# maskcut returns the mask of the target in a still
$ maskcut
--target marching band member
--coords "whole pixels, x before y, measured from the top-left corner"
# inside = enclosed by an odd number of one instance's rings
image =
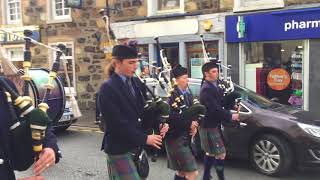
[[[170,128],[168,133],[165,139],[165,143],[168,161],[168,168],[177,171],[175,175],[175,180],[182,180],[186,179],[191,180],[195,180],[198,174],[197,165],[196,160],[192,152],[190,145],[190,135],[193,136],[197,133],[198,122],[192,119],[183,119],[180,113],[176,111],[171,107],[169,121]],[[171,105],[174,103],[176,98],[183,95],[183,102],[187,109],[189,107],[192,105],[193,98],[191,94],[187,89],[188,85],[188,70],[182,66],[178,66],[172,70],[172,74],[176,80],[176,84],[172,93],[168,100],[168,104]]]
[[[204,171],[203,180],[207,180],[211,179],[210,170],[212,165],[214,165],[216,170],[217,175],[220,180],[224,180],[224,160],[226,156],[226,151],[223,140],[221,132],[221,123],[224,121],[232,121],[230,120],[239,121],[239,114],[233,114],[228,110],[224,109],[223,104],[223,90],[219,87],[219,83],[218,79],[219,75],[219,70],[218,65],[214,62],[208,62],[202,66],[203,80],[200,93],[200,103],[207,107],[207,112],[200,126],[199,132],[201,141],[201,147],[206,153],[204,161]]]
[[[136,148],[147,144],[160,149],[162,142],[162,138],[168,130],[168,126],[164,126],[160,131],[160,135],[147,135],[142,128],[143,124],[142,118],[145,102],[141,92],[142,90],[141,82],[134,77],[133,76],[138,66],[137,51],[136,49],[130,46],[122,45],[117,45],[113,48],[112,55],[113,60],[109,70],[109,78],[101,87],[99,94],[99,105],[103,117],[106,123],[104,138],[102,144],[102,149],[107,155],[107,162],[109,178],[111,180],[124,180],[128,179],[133,180],[137,180],[141,179],[138,173],[132,157],[131,151]]]
[[[0,87],[0,147],[0,174],[1,180],[15,180],[14,170],[16,169],[12,166],[14,154],[12,154],[12,150],[11,141],[12,140],[9,135],[9,122],[11,121],[10,108],[7,100],[7,96],[3,87]],[[36,176],[34,176],[27,178],[23,178],[20,180],[40,180],[45,178],[39,175],[51,166],[58,162],[60,158],[60,154],[59,149],[57,145],[57,141],[56,136],[52,133],[52,128],[48,128],[46,132],[44,143],[44,148],[40,154],[40,158],[33,166],[33,171]],[[13,89],[17,90],[14,84],[9,80],[5,78],[7,82]]]

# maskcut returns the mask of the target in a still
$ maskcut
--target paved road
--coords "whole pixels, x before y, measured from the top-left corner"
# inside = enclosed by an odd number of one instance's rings
[[[59,144],[63,152],[63,158],[60,163],[50,169],[44,174],[47,180],[107,180],[107,173],[104,153],[99,150],[103,135],[98,132],[93,132],[92,129],[72,128],[64,133],[58,133]],[[308,171],[297,171],[293,169],[291,176],[280,178],[272,178],[260,174],[251,169],[246,161],[233,160],[226,163],[226,176],[228,180],[320,180],[320,172],[316,170]],[[173,179],[174,172],[166,168],[166,161],[165,157],[160,157],[156,163],[150,162],[151,170],[148,180],[169,180]],[[18,177],[31,175],[30,171],[25,172],[18,172]],[[203,166],[199,163],[201,177]]]

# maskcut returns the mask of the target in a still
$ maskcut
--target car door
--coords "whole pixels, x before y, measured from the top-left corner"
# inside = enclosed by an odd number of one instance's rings
[[[238,122],[233,122],[232,124],[222,125],[222,131],[226,148],[229,155],[236,157],[241,157],[245,158],[247,156],[248,152],[249,142],[254,126],[254,120],[253,111],[251,107],[245,102],[240,102],[241,108],[239,112],[240,117],[240,121]],[[233,113],[237,113],[236,111],[232,111]]]

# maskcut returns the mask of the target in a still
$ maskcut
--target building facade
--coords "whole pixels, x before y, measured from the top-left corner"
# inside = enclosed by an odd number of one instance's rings
[[[320,97],[318,93],[320,87],[317,82],[319,81],[319,75],[316,71],[320,64],[318,60],[319,54],[319,40],[320,16],[319,1],[285,1],[279,0],[271,5],[266,1],[261,1],[256,4],[246,4],[246,1],[240,0],[234,8],[234,13],[226,18],[227,61],[235,67],[233,73],[237,78],[232,78],[241,85],[248,88],[257,93],[279,102],[285,104],[320,114],[317,108],[319,104]]]
[[[66,58],[68,62],[67,67],[67,71],[71,80],[71,88],[65,87],[66,93],[74,93],[78,100],[81,109],[95,109],[95,93],[99,88],[104,79],[103,68],[108,63],[103,48],[103,44],[106,40],[105,33],[105,24],[102,18],[99,14],[99,10],[105,7],[105,1],[84,0],[79,8],[68,8],[65,0],[32,0],[28,1],[22,0],[0,0],[0,28],[12,32],[22,35],[25,28],[33,31],[34,39],[51,47],[55,47],[61,43],[66,45],[67,49]],[[8,55],[17,67],[22,68],[24,40],[0,31],[0,42],[5,49]],[[39,45],[31,47],[32,55],[32,67],[37,68],[49,68],[54,60],[55,52]],[[62,65],[58,73],[62,78],[64,85],[67,86]]]

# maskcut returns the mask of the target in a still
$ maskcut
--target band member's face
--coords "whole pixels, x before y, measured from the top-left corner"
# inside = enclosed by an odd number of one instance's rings
[[[182,89],[186,89],[188,84],[189,79],[188,81],[188,75],[186,74],[187,75],[183,75],[177,78],[176,81],[178,87]]]
[[[210,81],[214,81],[218,79],[219,75],[219,73],[218,68],[213,68],[211,69],[207,72],[205,72],[206,79]]]
[[[134,59],[126,59],[121,61],[117,61],[116,63],[116,67],[118,68],[120,73],[126,76],[131,77],[133,76],[138,66],[138,59],[136,58]]]
[[[144,69],[144,74],[149,74],[149,69],[150,68],[146,67]]]

